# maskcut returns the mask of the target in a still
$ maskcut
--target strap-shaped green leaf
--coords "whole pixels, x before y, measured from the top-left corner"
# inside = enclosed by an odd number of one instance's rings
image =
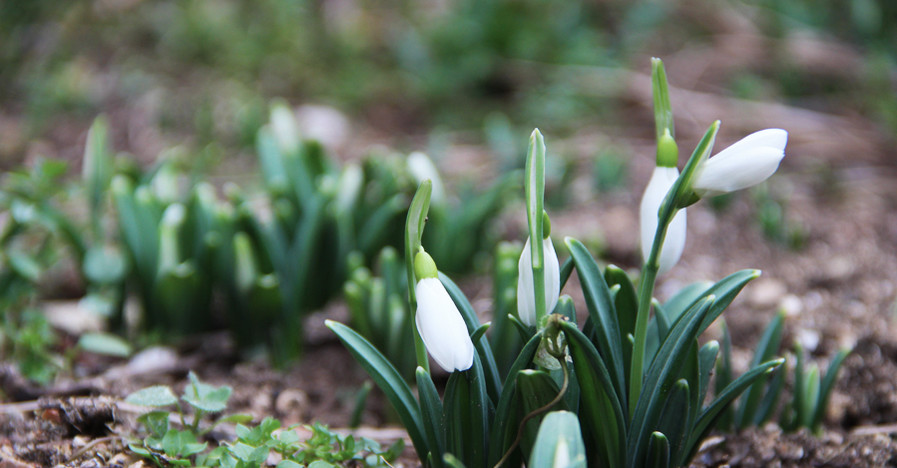
[[[707,295],[707,291],[715,284],[708,281],[697,282],[692,283],[679,290],[675,295],[663,304],[663,309],[667,312],[667,316],[669,320],[674,322],[686,312],[690,306],[694,304],[699,299]]]
[[[626,458],[624,445],[628,423],[624,410],[628,407],[625,400],[626,393],[618,394],[604,361],[590,340],[572,324],[564,322],[561,327],[566,337],[580,389],[581,396],[579,414],[586,435],[587,445],[590,451],[590,459],[599,459],[602,466],[621,466]]]
[[[481,335],[480,338],[473,341],[474,346],[482,362],[486,386],[490,399],[493,403],[497,401],[501,392],[501,383],[493,352],[488,340]],[[480,326],[478,317],[472,306],[458,286],[446,275],[439,271],[439,278],[445,287],[449,295],[458,307],[461,314],[464,319],[470,334],[474,334]]]
[[[419,393],[421,416],[428,447],[431,454],[434,468],[441,468],[443,464],[443,456],[445,448],[445,430],[443,406],[436,389],[428,372],[421,367],[417,367],[415,374]]]
[[[710,379],[713,373],[719,350],[719,343],[716,341],[710,341],[701,347],[699,354],[699,384],[697,402],[696,407],[692,408],[692,423],[695,419],[695,415],[699,413],[704,402],[709,388]]]
[[[658,468],[670,467],[670,448],[669,441],[663,433],[659,432],[653,432],[650,436],[647,452],[648,452],[648,457],[645,463],[645,467]]]
[[[649,322],[646,340],[645,362],[650,363],[654,360],[658,350],[663,342],[666,338],[672,325],[672,321],[669,319],[669,315],[664,308],[656,300],[652,300],[655,314]]]
[[[805,427],[811,427],[812,420],[815,410],[818,406],[820,382],[819,368],[814,362],[809,368],[804,381],[805,387],[802,411],[801,412],[801,424]]]
[[[688,401],[688,410],[685,414],[685,423],[689,428],[693,423],[703,402],[699,398],[699,390],[701,377],[700,360],[700,349],[697,340],[694,340],[688,351],[688,356],[684,364],[683,368],[679,373],[680,378],[685,379],[688,384],[690,389]],[[683,443],[677,443],[677,439],[674,434],[665,430],[661,430],[666,434],[671,445],[671,453],[676,454],[677,450]]]
[[[528,466],[533,467],[558,468],[586,468],[586,454],[580,427],[576,414],[568,411],[554,411],[545,416],[540,426],[530,458]]]
[[[711,295],[716,296],[709,312],[705,317],[699,329],[698,334],[702,333],[723,313],[748,282],[752,281],[760,276],[760,270],[746,269],[732,274],[724,278],[705,291],[685,309],[690,311],[698,302]],[[673,322],[673,327],[679,320],[683,320],[681,315],[677,320]]]
[[[112,189],[113,200],[118,214],[119,226],[124,242],[131,254],[138,277],[143,281],[141,287],[151,289],[151,282],[157,268],[158,250],[159,243],[158,234],[158,224],[161,217],[161,210],[153,207],[154,203],[149,192],[145,189],[142,196],[138,198],[137,191],[130,180],[123,176],[118,176],[113,180]]]
[[[82,168],[82,177],[84,181],[87,195],[93,233],[96,239],[101,238],[102,234],[101,206],[111,178],[113,166],[109,149],[108,124],[106,117],[101,115],[95,119],[88,132]]]
[[[694,455],[700,446],[701,442],[714,427],[723,411],[749,386],[769,371],[781,365],[785,361],[781,358],[764,363],[748,371],[736,379],[723,389],[710,404],[701,413],[691,430],[686,450],[681,451],[686,455],[683,459],[679,460],[680,465],[686,464]]]
[[[614,265],[608,265],[605,270],[605,278],[608,286],[612,288],[616,285],[620,288],[614,298],[615,309],[617,313],[620,337],[626,337],[630,335],[634,335],[635,329],[636,316],[638,311],[638,301],[636,289],[629,276],[625,271]],[[632,351],[632,347],[628,340],[623,340],[623,350],[624,376],[627,380],[626,384],[628,385],[629,374]]]
[[[786,431],[791,430],[795,430],[805,423],[809,418],[806,413],[807,403],[806,405],[807,385],[806,380],[807,374],[804,363],[805,356],[803,348],[799,343],[795,343],[795,352],[794,385],[794,395],[792,405],[794,419],[792,422],[793,427],[785,428]]]
[[[324,324],[333,331],[383,392],[396,411],[411,440],[420,459],[426,459],[427,453],[431,451],[427,444],[420,409],[408,385],[399,373],[379,351],[365,339],[350,328],[338,322],[327,320]]]
[[[722,354],[717,362],[716,371],[716,378],[714,384],[714,395],[720,395],[723,391],[733,380],[732,357],[731,336],[725,320],[722,320]],[[717,423],[718,427],[723,430],[727,430],[733,427],[735,412],[731,404],[723,410]]]
[[[474,365],[467,371],[453,373],[446,385],[444,410],[447,433],[446,446],[447,451],[465,462],[466,466],[473,468],[485,468],[487,461],[489,426],[493,412],[492,404],[488,397],[483,376],[482,366],[478,355],[474,355]]]
[[[524,417],[552,402],[559,394],[559,388],[548,372],[528,369],[520,371],[517,375],[517,385],[519,392],[521,413]],[[530,419],[526,422],[520,444],[524,458],[529,458],[536,439],[540,423],[545,416],[541,414]],[[568,410],[566,403],[562,397],[550,410]]]
[[[559,270],[560,274],[560,288],[562,291],[564,287],[572,274],[574,268],[573,257],[568,257],[561,265]]]
[[[622,350],[623,348],[617,316],[608,286],[596,262],[583,244],[577,240],[567,237],[565,242],[574,260],[585,298],[590,320],[594,322],[597,340],[595,346],[608,366],[608,370],[614,386],[614,391],[618,396],[626,393]]]
[[[772,377],[769,381],[766,392],[760,402],[752,419],[752,424],[756,426],[760,426],[771,419],[778,405],[785,382],[786,369],[780,367],[771,371]]]
[[[269,190],[279,191],[285,190],[288,184],[282,155],[272,134],[270,129],[262,127],[257,134],[256,141],[256,149],[261,171]]]
[[[852,351],[845,349],[839,351],[829,364],[820,387],[818,401],[811,420],[810,429],[817,432],[823,421],[833,387],[837,379],[837,375],[845,359]]]
[[[655,432],[663,433],[667,438],[670,460],[676,460],[681,456],[680,452],[687,442],[691,427],[690,415],[692,398],[688,381],[684,379],[679,379],[674,384],[661,412]],[[657,465],[648,464],[649,467]]]
[[[768,325],[756,346],[750,367],[754,367],[763,362],[771,360],[778,351],[781,339],[784,322],[784,312],[779,312]],[[766,380],[765,377],[747,389],[736,411],[735,422],[737,428],[742,429],[753,424],[757,409],[764,394]]]
[[[521,251],[519,244],[507,242],[501,242],[495,248],[495,253],[493,261],[493,310],[492,331],[489,337],[501,378],[505,378],[507,369],[512,364],[527,338],[521,338],[521,334],[515,331],[516,325],[507,317],[516,310],[516,289],[518,270],[518,261]]]
[[[650,435],[657,423],[663,406],[681,369],[689,355],[688,350],[699,334],[699,326],[711,308],[713,301],[712,296],[697,304],[680,319],[673,328],[659,350],[656,357],[646,373],[639,399],[635,406],[627,442],[628,464],[632,466],[645,466]]]
[[[471,334],[471,341],[477,341],[482,338],[490,327],[490,322],[485,324],[481,325]]]

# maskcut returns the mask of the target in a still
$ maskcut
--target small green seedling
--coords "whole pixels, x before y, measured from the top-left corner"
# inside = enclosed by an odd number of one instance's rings
[[[367,468],[385,468],[400,455],[405,445],[401,438],[385,450],[374,440],[335,433],[319,423],[304,427],[313,434],[305,441],[301,441],[295,425],[284,429],[278,420],[268,417],[254,427],[245,426],[252,417],[239,414],[222,416],[232,391],[228,385],[217,387],[201,382],[194,372],[189,372],[189,382],[179,400],[168,386],[155,386],[142,389],[128,396],[126,402],[152,409],[138,418],[147,434],[146,438],[133,440],[128,444],[131,451],[150,460],[158,466],[249,468],[268,466],[267,462],[273,451],[281,461],[277,464],[278,468],[357,466]],[[204,437],[221,423],[235,423],[236,440],[225,442],[211,449]],[[190,422],[180,402],[186,403],[194,415]],[[200,425],[206,416],[214,416],[208,424]],[[176,407],[174,414],[166,409]]]
[[[158,466],[193,466],[193,459],[207,448],[207,442],[200,442],[201,438],[219,424],[225,422],[248,421],[251,417],[244,415],[235,415],[227,417],[215,418],[211,424],[205,427],[199,427],[205,415],[216,415],[225,410],[232,390],[229,386],[214,387],[201,381],[192,371],[188,374],[189,382],[179,400],[168,386],[156,386],[145,388],[129,395],[125,401],[132,404],[149,407],[153,409],[137,418],[148,434],[145,438],[133,440],[129,443],[130,450],[139,455],[151,460]],[[187,424],[182,400],[192,409],[193,419]],[[165,408],[176,407],[175,415],[180,424],[176,428],[171,422],[172,413]]]

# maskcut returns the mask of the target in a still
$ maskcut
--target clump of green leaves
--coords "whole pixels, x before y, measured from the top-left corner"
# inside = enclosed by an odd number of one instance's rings
[[[313,434],[303,442],[293,426],[282,429],[279,420],[266,418],[253,428],[245,425],[252,417],[245,415],[220,416],[225,409],[232,390],[229,386],[216,387],[202,382],[190,371],[189,382],[179,400],[168,386],[153,386],[138,391],[126,397],[128,403],[154,408],[138,418],[147,433],[147,437],[130,441],[129,446],[131,451],[152,461],[158,466],[216,467],[243,468],[269,466],[268,461],[273,453],[278,460],[277,468],[356,466],[368,468],[385,468],[399,456],[404,446],[401,439],[385,450],[374,440],[335,433],[319,423],[304,427]],[[236,440],[225,442],[211,449],[204,437],[218,425],[224,423],[236,423]],[[189,416],[184,410],[182,402],[192,411],[192,419],[188,422]],[[212,417],[207,425],[201,424],[208,415]],[[173,413],[165,408],[176,408]]]
[[[581,329],[577,324],[572,299],[563,296],[551,315],[545,316],[536,327],[519,326],[525,344],[502,380],[493,349],[484,336],[486,328],[458,287],[445,275],[438,276],[465,322],[476,350],[471,368],[451,373],[444,396],[440,399],[424,361],[419,358],[417,371],[418,399],[390,362],[361,336],[342,324],[327,322],[390,399],[406,427],[421,460],[436,467],[453,465],[455,458],[468,467],[515,466],[528,459],[543,459],[549,454],[563,453],[579,459],[579,452],[558,452],[571,439],[583,443],[589,461],[609,466],[681,466],[689,461],[726,406],[755,380],[782,363],[778,359],[762,363],[735,380],[708,404],[704,403],[719,345],[713,342],[700,347],[697,337],[719,316],[757,272],[752,270],[736,273],[711,286],[687,289],[663,305],[654,302],[656,315],[646,323],[645,371],[633,401],[628,373],[633,358],[632,341],[640,302],[652,299],[638,295],[630,278],[621,270],[609,266],[603,273],[594,258],[580,242],[569,238],[564,242],[573,259],[564,269],[563,282],[575,267],[587,301],[588,319]],[[420,246],[430,186],[426,181],[412,203],[406,238]],[[550,436],[538,436],[540,421],[554,419],[557,411],[574,411],[583,430]],[[530,152],[534,168],[527,168],[535,183],[528,185],[528,200],[540,200],[537,190],[545,153],[540,134],[534,131]],[[535,213],[543,212],[537,203]],[[543,221],[541,215],[530,220]]]
[[[851,351],[845,349],[838,352],[831,360],[825,374],[821,376],[817,364],[805,365],[805,354],[801,345],[795,342],[791,400],[786,401],[779,415],[779,425],[786,431],[792,432],[804,428],[819,434],[826,413],[831,393],[837,380],[838,371]],[[787,364],[753,383],[732,407],[721,417],[720,428],[741,430],[748,427],[762,425],[774,418],[783,397],[788,366]],[[765,329],[755,350],[751,364],[767,360],[778,352],[781,345],[785,314],[780,311]],[[718,392],[732,380],[731,338],[727,326],[724,330],[722,357],[717,363],[716,387]]]

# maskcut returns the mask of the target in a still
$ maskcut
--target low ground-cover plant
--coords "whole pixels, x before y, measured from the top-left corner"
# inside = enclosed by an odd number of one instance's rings
[[[705,404],[720,345],[713,340],[700,347],[697,337],[715,321],[747,283],[759,275],[754,269],[738,272],[710,286],[686,288],[663,305],[652,298],[655,279],[677,261],[685,242],[685,208],[710,194],[728,192],[759,183],[773,173],[784,154],[785,131],[771,130],[756,133],[709,159],[719,122],[712,124],[680,174],[676,167],[678,157],[663,65],[655,60],[653,76],[657,130],[657,168],[645,193],[641,209],[644,266],[637,287],[623,271],[609,266],[603,271],[584,245],[572,238],[564,239],[572,259],[561,268],[551,238],[550,220],[544,208],[545,146],[538,129],[532,134],[525,172],[528,237],[518,264],[516,313],[514,321],[525,344],[504,379],[500,377],[493,348],[484,335],[489,324],[481,325],[473,308],[455,284],[437,268],[421,241],[432,187],[428,181],[421,184],[410,208],[406,224],[406,257],[415,261],[407,266],[410,309],[414,310],[418,397],[377,349],[350,328],[335,322],[327,323],[382,389],[397,411],[422,462],[432,466],[517,466],[524,460],[560,460],[606,466],[679,466],[687,464],[726,409],[750,385],[783,363],[782,359],[765,360],[732,381]],[[589,313],[586,322],[579,327],[571,298],[558,294],[575,267]],[[427,353],[450,375],[444,395],[440,398],[430,374]],[[575,414],[576,424],[560,435],[538,429],[541,422],[557,425],[557,418],[572,419],[560,410]]]
[[[272,106],[270,122],[258,132],[257,147],[263,190],[250,192],[228,183],[221,197],[202,168],[177,151],[167,151],[155,166],[144,171],[112,153],[106,120],[98,117],[88,134],[81,182],[73,185],[64,184],[65,164],[43,160],[30,172],[9,173],[0,194],[0,202],[11,214],[0,241],[0,280],[8,284],[0,298],[13,303],[14,283],[33,291],[43,272],[59,258],[70,256],[81,275],[87,294],[81,304],[109,319],[113,329],[125,332],[125,299],[135,297],[141,309],[137,330],[168,340],[224,326],[230,329],[239,347],[249,350],[264,345],[275,363],[285,363],[302,353],[302,319],[339,293],[353,268],[370,265],[383,246],[400,246],[402,235],[401,224],[418,179],[438,179],[436,168],[427,156],[419,153],[408,156],[376,150],[359,162],[339,165],[318,142],[301,138],[292,111],[281,104]],[[520,176],[512,170],[484,192],[470,190],[457,199],[444,192],[434,204],[428,241],[452,272],[469,271],[494,241],[488,227]],[[477,232],[464,242],[452,243],[463,232]]]
[[[804,363],[806,358],[802,346],[795,342],[794,351],[791,399],[785,402],[779,413],[779,425],[786,431],[792,432],[805,427],[815,433],[819,433],[828,408],[828,404],[841,366],[851,351],[843,348],[832,358],[824,375],[820,375],[818,366],[814,363],[807,368]],[[760,426],[773,419],[784,395],[788,363],[752,384],[738,400],[723,415],[720,422],[720,428],[741,430],[750,426]],[[780,312],[769,324],[760,338],[751,362],[752,366],[769,359],[779,352],[786,313]],[[716,390],[720,390],[732,381],[731,339],[728,328],[724,328],[721,358],[717,362]]]
[[[6,214],[0,234],[0,357],[17,363],[20,371],[31,380],[41,383],[48,383],[58,371],[64,368],[65,360],[55,348],[58,338],[38,307],[40,283],[45,274],[68,252],[76,259],[83,258],[85,249],[75,227],[71,223],[59,202],[68,195],[59,182],[66,170],[66,165],[60,161],[39,160],[31,170],[13,171],[5,174],[0,185],[0,211]]]
[[[127,403],[154,408],[138,417],[146,433],[144,438],[130,440],[129,449],[159,466],[217,467],[244,468],[269,466],[268,461],[272,455],[279,459],[276,466],[280,468],[323,468],[349,465],[370,468],[387,467],[402,451],[404,442],[400,439],[385,451],[376,441],[337,433],[320,424],[305,426],[313,435],[304,441],[294,429],[299,425],[282,428],[278,419],[266,418],[254,427],[245,426],[253,418],[241,414],[222,416],[232,391],[228,385],[217,387],[202,382],[191,371],[188,384],[179,400],[168,386],[147,387],[126,397]],[[236,439],[210,447],[207,435],[218,425],[224,423],[236,423]],[[180,402],[186,403],[192,413],[192,420],[186,421],[191,417]],[[174,413],[167,409],[175,407]]]

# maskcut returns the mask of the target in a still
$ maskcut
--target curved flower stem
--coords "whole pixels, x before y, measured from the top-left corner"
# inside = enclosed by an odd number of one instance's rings
[[[429,373],[429,361],[426,348],[414,322],[414,315],[416,314],[417,302],[415,295],[415,279],[413,263],[414,256],[421,248],[421,240],[429,206],[432,189],[432,181],[426,179],[419,186],[410,204],[405,226],[405,259],[408,284],[409,303],[412,316],[411,325],[417,364]]]
[[[521,421],[518,427],[517,436],[503,456],[496,464],[493,468],[499,468],[505,463],[521,441],[526,425],[531,419],[540,415],[546,412],[561,401],[568,389],[569,385],[569,373],[565,359],[559,359],[563,373],[563,378],[562,385],[557,395],[549,402],[541,407],[534,410],[526,415]]]

